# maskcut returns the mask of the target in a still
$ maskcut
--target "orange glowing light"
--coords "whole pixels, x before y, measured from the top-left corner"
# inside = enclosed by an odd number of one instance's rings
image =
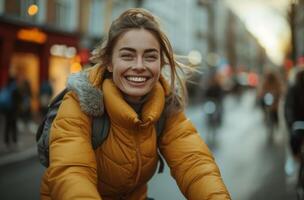
[[[29,6],[27,12],[28,10],[28,14],[31,16],[35,15],[35,13],[36,15],[39,9],[37,5],[33,4]]]
[[[17,33],[17,38],[21,40],[29,41],[41,44],[46,42],[47,36],[44,32],[43,32],[36,28],[32,29],[20,29]]]

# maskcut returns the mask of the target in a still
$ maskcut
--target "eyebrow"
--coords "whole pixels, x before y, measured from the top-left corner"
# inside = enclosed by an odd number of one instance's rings
[[[122,47],[122,48],[118,50],[120,51],[125,51],[123,50],[134,52],[136,52],[136,50],[132,48],[128,47]],[[159,51],[157,49],[153,48],[148,48],[150,49],[145,49],[144,53],[157,52],[158,54]]]

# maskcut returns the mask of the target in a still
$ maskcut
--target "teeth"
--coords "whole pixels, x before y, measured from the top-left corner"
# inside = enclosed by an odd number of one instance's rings
[[[135,77],[131,76],[133,77],[129,76],[125,78],[127,78],[127,80],[135,82],[143,82],[147,80],[147,78],[145,77]]]

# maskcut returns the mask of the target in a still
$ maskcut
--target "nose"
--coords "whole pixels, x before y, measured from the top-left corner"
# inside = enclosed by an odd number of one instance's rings
[[[142,58],[140,57],[138,57],[136,61],[132,67],[133,70],[140,71],[144,71],[145,70],[145,66]]]

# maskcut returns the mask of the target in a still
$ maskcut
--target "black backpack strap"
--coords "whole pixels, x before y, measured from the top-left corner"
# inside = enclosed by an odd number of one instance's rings
[[[64,96],[69,90],[66,88],[56,96],[51,102],[48,107],[48,111],[42,122],[39,127],[36,133],[36,138],[38,154],[40,163],[46,167],[50,166],[49,165],[49,137],[50,131],[53,121],[57,115],[58,110],[60,106]]]
[[[60,105],[60,104],[63,99],[63,98],[65,95],[69,90],[70,89],[66,88],[62,91],[55,97],[54,98],[50,103],[48,106],[48,108],[52,107],[56,104]]]
[[[164,109],[159,119],[156,124],[157,139],[157,143],[159,143],[159,141],[162,135],[163,130],[164,130],[166,119],[166,110]],[[157,151],[158,151],[159,162],[159,166],[158,173],[163,173],[164,169],[164,165],[165,165],[164,161],[159,150],[159,147]]]
[[[165,115],[165,111],[163,111],[159,119],[156,124],[157,138],[159,139],[161,137],[163,130],[165,126],[166,117]]]
[[[159,151],[159,148],[158,150],[158,154],[159,162],[159,166],[158,173],[163,173],[164,169],[164,165],[165,165],[164,161]]]
[[[93,117],[92,120],[92,145],[94,150],[98,148],[107,137],[109,131],[110,125],[110,123],[108,115],[106,111],[105,111],[103,115],[97,117]]]

